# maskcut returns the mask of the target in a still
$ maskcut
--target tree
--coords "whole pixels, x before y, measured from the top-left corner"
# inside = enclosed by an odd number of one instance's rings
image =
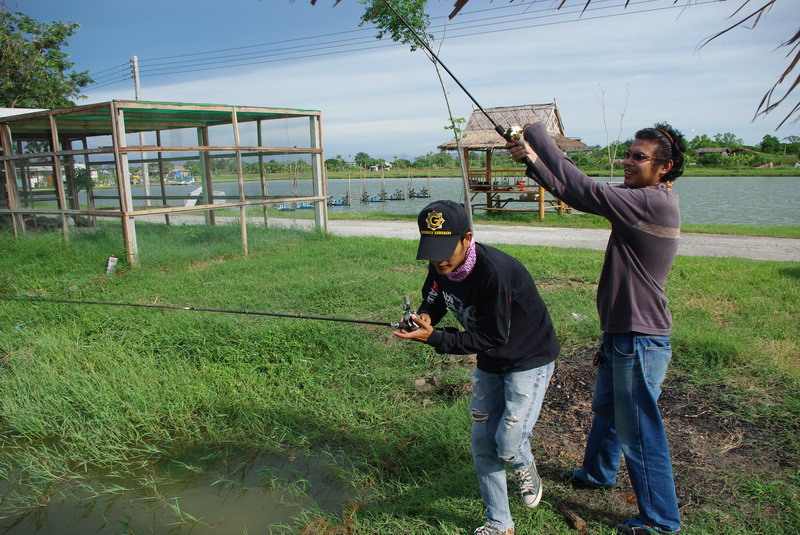
[[[741,147],[743,144],[743,140],[736,137],[733,133],[727,132],[723,134],[718,133],[714,135],[714,140],[718,145],[718,146],[730,149],[735,148]]]
[[[354,160],[360,168],[367,169],[371,166],[377,163],[377,160],[371,157],[367,154],[363,152],[358,152],[355,157]]]
[[[782,153],[783,151],[780,141],[777,137],[770,135],[765,135],[762,140],[758,145],[761,151],[765,153],[776,154]]]
[[[56,108],[74,106],[73,99],[81,98],[80,89],[93,82],[87,71],[75,72],[67,54],[60,49],[67,45],[68,40],[80,26],[75,23],[65,23],[61,22],[41,23],[20,12],[9,12],[5,3],[0,3],[0,107]]]
[[[695,136],[688,144],[688,148],[696,152],[699,148],[710,148],[719,146],[715,141],[709,138],[705,133],[700,136]]]
[[[429,18],[424,10],[427,0],[394,0],[392,6],[413,30],[408,28],[404,22],[396,16],[383,0],[358,0],[360,4],[366,5],[365,11],[361,18],[361,27],[365,24],[374,24],[378,31],[376,38],[381,39],[388,33],[393,41],[409,45],[412,51],[416,50],[419,44],[413,33],[415,32],[421,37],[429,41],[434,37],[425,31],[429,24]]]

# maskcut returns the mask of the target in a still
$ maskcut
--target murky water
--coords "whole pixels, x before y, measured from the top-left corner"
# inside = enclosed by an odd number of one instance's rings
[[[256,452],[214,462],[212,467],[202,460],[167,461],[157,468],[157,476],[150,471],[123,478],[98,474],[93,482],[130,489],[98,496],[93,492],[81,491],[53,497],[48,504],[0,520],[0,535],[146,534],[159,535],[266,534],[270,526],[289,525],[302,508],[312,508],[333,513],[341,513],[354,493],[335,474],[331,469],[318,460],[299,457],[282,457]],[[14,489],[3,483],[0,487],[0,497],[7,498]]]
[[[683,223],[770,226],[800,225],[800,177],[681,177],[675,184],[675,191],[680,197],[682,219]],[[416,214],[431,200],[443,198],[461,200],[463,188],[461,178],[406,179],[355,178],[350,180],[342,179],[328,181],[329,195],[338,200],[349,191],[351,202],[350,206],[329,206],[331,213],[381,212],[404,214]],[[432,197],[394,201],[361,203],[359,199],[363,190],[371,197],[377,197],[383,189],[389,197],[398,190],[408,190],[411,186],[417,191],[427,187]],[[269,195],[291,195],[293,186],[291,181],[269,181]],[[312,195],[311,181],[297,181],[295,186],[297,196]],[[187,195],[199,186],[182,186],[168,186],[168,195]],[[222,191],[229,195],[238,195],[238,184],[232,183],[214,184],[214,189]],[[249,182],[245,184],[246,195],[260,195],[260,183]],[[476,202],[486,202],[480,195]],[[142,188],[137,188],[133,190],[135,196]],[[521,203],[514,207],[520,208],[526,205]]]

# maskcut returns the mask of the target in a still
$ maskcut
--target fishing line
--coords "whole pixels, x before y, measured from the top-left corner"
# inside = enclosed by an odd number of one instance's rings
[[[385,326],[400,329],[413,330],[417,327],[411,321],[410,317],[413,312],[410,310],[409,297],[404,296],[406,309],[403,321],[397,322],[387,322],[315,316],[300,314],[293,314],[243,310],[239,310],[185,306],[112,302],[38,298],[10,297],[0,297],[0,300],[8,301],[54,304],[92,305],[177,310],[203,312],[210,312],[245,315],[250,315],[326,321]]]
[[[499,125],[477,101],[467,89],[433,51],[426,41],[422,39],[406,19],[397,11],[389,0],[383,0],[383,4],[387,6],[409,31],[413,35],[415,39],[431,56],[435,62],[443,68],[481,112],[493,126],[496,132],[507,141],[511,141],[519,139],[519,133],[509,128],[507,129]],[[533,175],[534,180],[548,191],[553,193],[553,188],[549,181],[543,176],[540,170],[536,168],[531,160],[526,156],[523,162],[526,166],[528,171]]]

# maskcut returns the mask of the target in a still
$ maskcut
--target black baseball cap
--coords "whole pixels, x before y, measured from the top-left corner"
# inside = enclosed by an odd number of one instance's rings
[[[449,259],[455,250],[458,243],[463,236],[471,230],[468,215],[463,205],[449,200],[433,201],[421,211],[418,217],[418,225],[420,233],[420,240],[416,259],[442,262]]]

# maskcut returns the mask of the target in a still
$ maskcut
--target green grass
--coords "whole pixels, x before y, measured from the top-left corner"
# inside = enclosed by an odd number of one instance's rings
[[[310,525],[311,533],[365,533],[454,534],[473,529],[484,520],[469,449],[468,395],[458,388],[468,383],[469,369],[423,346],[394,339],[389,328],[321,321],[136,308],[26,303],[0,300],[0,476],[8,481],[0,497],[0,517],[27,510],[71,489],[86,489],[95,473],[132,474],[192,450],[225,453],[253,447],[276,453],[292,450],[336,460],[343,478],[352,484],[361,506],[342,518],[308,510],[289,531]],[[240,309],[384,321],[399,320],[406,293],[416,302],[426,266],[414,260],[415,243],[403,240],[348,238],[286,230],[249,229],[251,256],[240,256],[238,227],[138,225],[142,265],[134,269],[123,262],[114,276],[103,274],[107,255],[124,256],[114,229],[76,232],[67,244],[55,233],[16,238],[0,233],[0,295]],[[763,454],[780,460],[774,473],[743,469],[724,476],[735,498],[684,513],[686,534],[796,532],[799,525],[798,500],[800,349],[798,263],[678,257],[667,285],[675,322],[674,390],[689,389],[717,408],[730,426],[747,424],[770,432]],[[533,274],[553,316],[566,361],[595,344],[598,335],[594,296],[603,256],[597,251],[511,246],[502,248],[520,259]],[[584,499],[553,487],[542,506],[531,513],[514,504],[519,533],[570,533],[555,505]],[[591,533],[613,533],[602,509],[586,513]],[[414,387],[415,377],[442,377],[437,391],[425,395]],[[140,482],[157,495],[158,479]],[[177,509],[175,513],[189,525],[194,520]],[[122,492],[111,484],[102,493]]]

